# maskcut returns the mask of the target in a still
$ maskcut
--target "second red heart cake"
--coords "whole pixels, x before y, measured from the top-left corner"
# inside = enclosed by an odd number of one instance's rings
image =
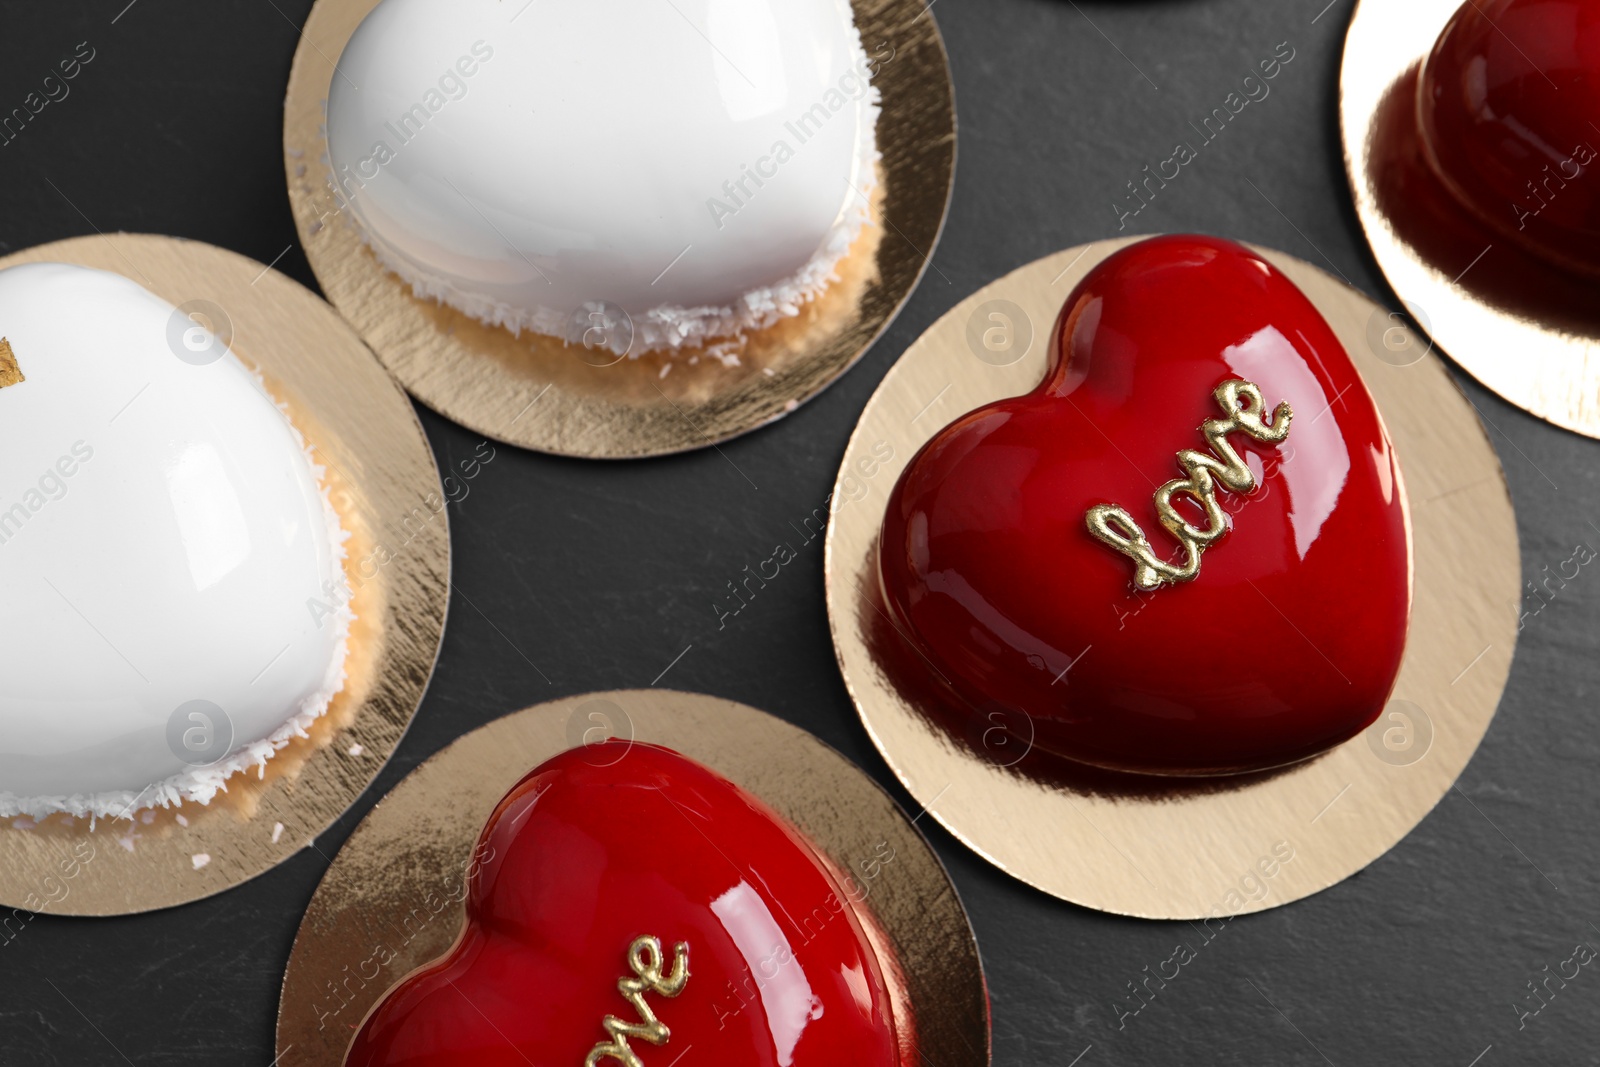
[[[910,1031],[893,1010],[904,981],[886,939],[863,906],[866,891],[771,809],[724,778],[675,752],[654,745],[609,742],[568,751],[533,770],[501,801],[483,831],[468,886],[466,927],[449,956],[412,974],[384,997],[363,1022],[345,1061],[348,1067],[655,1067],[738,1064],[742,1067],[908,1067],[919,1059]]]
[[[1097,266],[1067,299],[1052,339],[1053,367],[1035,392],[973,410],[938,433],[913,459],[892,494],[880,540],[880,579],[897,630],[935,668],[966,712],[983,724],[1026,713],[1035,745],[1075,761],[1116,770],[1159,775],[1218,775],[1266,769],[1306,759],[1350,739],[1376,719],[1394,686],[1409,624],[1412,569],[1408,512],[1399,467],[1378,411],[1344,348],[1312,303],[1272,265],[1241,245],[1208,237],[1171,236],[1129,245]]]

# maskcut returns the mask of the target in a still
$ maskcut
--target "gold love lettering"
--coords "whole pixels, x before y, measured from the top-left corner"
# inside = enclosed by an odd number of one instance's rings
[[[629,948],[628,960],[635,977],[624,976],[617,983],[619,992],[638,1014],[639,1023],[630,1023],[608,1014],[601,1023],[612,1040],[597,1044],[585,1059],[585,1067],[596,1067],[604,1061],[611,1060],[626,1067],[643,1067],[641,1059],[629,1046],[629,1038],[636,1038],[660,1047],[670,1038],[670,1029],[659,1020],[645,998],[645,993],[652,992],[673,999],[683,991],[689,977],[687,944],[679,942],[674,949],[674,960],[669,974],[663,974],[663,951],[659,938],[644,936],[636,939]]]
[[[1265,420],[1265,402],[1257,385],[1241,380],[1231,380],[1219,385],[1212,395],[1227,417],[1207,419],[1200,428],[1212,450],[1210,454],[1190,449],[1177,452],[1177,461],[1188,477],[1167,482],[1155,492],[1153,500],[1160,524],[1178,541],[1185,554],[1180,566],[1157,556],[1139,523],[1125,510],[1111,503],[1092,506],[1086,514],[1086,526],[1094,538],[1134,560],[1134,586],[1147,591],[1197,578],[1204,550],[1229,532],[1229,521],[1217,499],[1217,486],[1239,494],[1251,494],[1257,487],[1255,476],[1228,440],[1229,433],[1241,432],[1254,440],[1275,444],[1287,439],[1293,414],[1288,402],[1278,404],[1269,423]],[[1173,497],[1186,494],[1205,511],[1207,527],[1197,529],[1178,513]]]

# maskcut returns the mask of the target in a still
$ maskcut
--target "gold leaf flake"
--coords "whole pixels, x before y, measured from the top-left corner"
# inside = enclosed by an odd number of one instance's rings
[[[7,339],[0,337],[0,388],[16,385],[26,380],[20,368],[15,355]]]

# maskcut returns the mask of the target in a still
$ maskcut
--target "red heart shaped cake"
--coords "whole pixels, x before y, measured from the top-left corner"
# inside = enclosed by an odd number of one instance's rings
[[[1584,272],[1600,272],[1600,4],[1592,0],[1469,0],[1450,21],[1425,63],[1418,90],[1418,116],[1424,157],[1452,195],[1472,214],[1524,248],[1564,266]]]
[[[466,927],[450,954],[405,978],[369,1013],[346,1056],[347,1067],[666,1067],[679,1063],[760,1067],[910,1067],[918,1053],[892,1009],[891,990],[901,988],[898,966],[861,902],[864,893],[782,817],[724,778],[668,749],[637,743],[611,742],[564,753],[533,770],[500,802],[483,832],[466,896]]]
[[[879,543],[882,589],[897,630],[937,671],[965,712],[981,722],[1026,713],[1034,745],[1071,760],[1113,770],[1160,775],[1216,775],[1261,770],[1307,759],[1354,736],[1375,720],[1394,687],[1409,622],[1412,566],[1407,506],[1398,464],[1376,406],[1335,334],[1308,299],[1272,265],[1239,244],[1207,237],[1168,236],[1132,244],[1098,264],[1070,295],[1054,330],[1052,368],[1036,391],[971,411],[943,429],[914,457],[892,493]]]

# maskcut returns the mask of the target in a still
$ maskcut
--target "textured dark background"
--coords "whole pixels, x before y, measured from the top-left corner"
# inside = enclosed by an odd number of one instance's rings
[[[327,861],[369,806],[417,764],[455,737],[511,710],[563,694],[649,684],[687,648],[661,683],[746,701],[808,728],[892,785],[846,698],[829,644],[818,546],[811,547],[721,632],[712,605],[724,585],[826,498],[850,428],[881,376],[910,341],[962,296],[1046,252],[1117,233],[1112,201],[1284,41],[1296,52],[1265,101],[1253,104],[1135,220],[1139,231],[1200,229],[1274,246],[1339,272],[1391,304],[1353,218],[1336,135],[1337,67],[1351,0],[1017,0],[939,0],[934,8],[950,49],[961,121],[959,171],[950,221],[932,270],[895,326],[844,380],[782,422],[714,452],[609,466],[502,450],[452,515],[456,584],[483,614],[456,598],[436,678],[401,752],[351,814],[281,868],[213,900],[153,915],[102,921],[38,918],[0,952],[0,1064],[269,1064],[280,977],[298,921]],[[983,948],[993,995],[996,1063],[1019,1065],[1600,1063],[1600,967],[1587,967],[1522,1030],[1514,1007],[1529,980],[1569,957],[1580,938],[1600,945],[1594,824],[1600,725],[1592,721],[1600,582],[1587,570],[1527,623],[1501,713],[1455,792],[1391,853],[1336,888],[1292,906],[1235,922],[1121,1031],[1113,1005],[1144,968],[1168,957],[1187,926],[1122,920],[1060,904],[994,871],[923,819],[962,891]],[[279,150],[283,86],[308,0],[5,0],[0,5],[0,113],[9,112],[82,40],[97,56],[0,157],[0,250],[98,231],[147,231],[203,239],[270,263],[315,287],[291,223]],[[1600,541],[1593,490],[1600,444],[1542,425],[1467,382],[1467,391],[1489,421],[1513,490],[1529,577]],[[423,411],[441,465],[471,454],[479,438]]]

